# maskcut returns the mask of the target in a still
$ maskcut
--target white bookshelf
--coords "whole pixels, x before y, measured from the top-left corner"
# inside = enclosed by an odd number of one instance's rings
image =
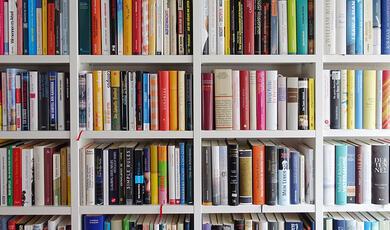
[[[59,214],[72,216],[72,229],[81,229],[82,215],[87,214],[159,214],[161,208],[163,214],[170,214],[185,213],[194,215],[194,229],[201,229],[202,215],[208,213],[249,213],[253,212],[274,213],[283,213],[290,212],[315,214],[317,228],[321,229],[323,212],[372,211],[390,211],[390,205],[383,206],[363,204],[361,205],[323,206],[323,154],[322,149],[324,139],[341,138],[390,137],[390,130],[324,130],[322,121],[323,87],[322,70],[329,68],[381,68],[390,67],[390,56],[375,55],[363,56],[323,55],[323,1],[315,0],[315,7],[316,19],[315,23],[316,55],[250,55],[214,56],[202,55],[201,38],[201,29],[202,1],[193,1],[193,55],[175,56],[107,56],[78,55],[78,1],[70,1],[70,55],[60,56],[0,56],[0,67],[24,67],[29,69],[40,68],[60,68],[70,71],[71,91],[71,131],[58,131],[0,132],[0,139],[42,139],[49,140],[66,139],[70,141],[71,151],[71,190],[72,198],[70,207],[0,207],[0,215],[16,215],[33,214],[46,215]],[[223,139],[225,138],[272,138],[284,140],[309,142],[315,149],[315,204],[305,204],[285,206],[266,206],[250,205],[228,206],[202,206],[201,175],[201,142],[205,139]],[[92,141],[135,140],[165,140],[180,139],[194,140],[194,205],[174,206],[169,205],[159,206],[148,205],[140,206],[80,206],[79,188],[79,149],[87,143]],[[114,131],[104,132],[84,131],[80,133],[78,126],[78,73],[84,70],[104,68],[142,69],[146,67],[155,70],[171,68],[183,68],[193,72],[194,119],[194,131],[157,131],[153,132],[139,131]],[[210,71],[215,68],[262,69],[276,69],[288,76],[313,76],[316,81],[316,131],[201,131],[201,84],[200,77],[202,72]]]

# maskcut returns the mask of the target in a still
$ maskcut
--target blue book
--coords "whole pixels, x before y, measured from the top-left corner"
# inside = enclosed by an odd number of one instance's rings
[[[28,31],[29,51],[29,55],[36,55],[37,53],[37,42],[36,23],[36,0],[29,0],[28,3]]]
[[[358,129],[362,129],[363,127],[363,71],[361,70],[355,70],[355,128]]]
[[[117,0],[117,25],[118,43],[118,54],[123,54],[123,0]]]
[[[347,0],[347,16],[346,21],[347,19],[346,27],[347,25],[346,36],[346,46],[347,44],[346,50],[347,54],[355,54],[355,45],[356,41],[355,32],[355,19],[356,21],[355,14],[355,0]]]
[[[270,17],[270,40],[271,54],[275,55],[279,54],[279,52],[278,45],[279,47],[278,40],[279,42],[278,33],[278,14],[271,14]],[[271,9],[276,9],[279,7],[275,6],[271,6]],[[271,4],[278,4],[278,2],[276,1],[272,1]]]
[[[308,52],[308,1],[306,0],[296,0],[296,4],[297,30],[297,54],[307,54]]]
[[[355,146],[349,145],[348,144],[347,161],[347,203],[356,203],[356,194],[355,175],[356,170],[355,167],[355,158],[356,160]]]
[[[346,230],[346,222],[342,216],[340,214],[336,213],[332,213],[333,219],[333,229],[338,230]]]
[[[366,220],[365,222],[364,220],[364,230],[372,230],[371,222]]]
[[[300,156],[299,152],[292,150],[290,152],[290,204],[299,204],[300,202]]]
[[[111,218],[112,217],[108,216],[105,218],[104,225],[104,230],[111,230]]]
[[[364,10],[363,5],[363,0],[356,0],[355,5],[355,54],[359,55],[364,54],[364,36],[363,29],[364,27],[363,22],[364,16],[363,14]]]
[[[48,73],[49,77],[49,129],[52,130],[57,130],[57,129],[58,121],[57,123],[58,111],[57,92],[58,87],[57,84],[57,73],[55,72],[50,72]]]
[[[336,165],[335,180],[336,184],[335,199],[335,203],[339,205],[342,205],[347,203],[347,147],[348,146],[339,144],[335,146],[335,156]]]
[[[180,204],[185,204],[185,144],[184,142],[180,142],[179,144],[180,154]]]
[[[0,230],[8,230],[8,226],[7,224],[9,219],[10,219],[14,216],[0,216]]]
[[[104,230],[104,226],[105,216],[103,215],[85,215],[84,218],[84,225],[83,230]]]
[[[390,2],[385,0],[382,0],[381,9],[381,20],[382,24],[381,27],[381,53],[384,54],[390,54]]]
[[[150,105],[149,101],[150,101],[149,97],[150,93],[149,78],[149,73],[144,73],[143,76],[143,117],[143,129],[146,130],[150,130]]]

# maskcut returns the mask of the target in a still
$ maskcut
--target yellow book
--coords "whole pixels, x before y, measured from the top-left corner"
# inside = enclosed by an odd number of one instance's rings
[[[43,55],[47,55],[47,0],[42,0],[42,19],[42,53]]]
[[[230,19],[230,0],[223,0],[225,1],[224,4],[224,21],[225,27],[224,25],[225,31],[225,55],[230,55]]]
[[[310,130],[314,130],[315,128],[315,79],[313,78],[309,78],[308,82],[309,84],[309,128]]]
[[[355,129],[355,70],[348,70],[347,73],[347,128],[350,129]]]
[[[376,71],[374,70],[365,70],[364,72],[363,83],[363,128],[366,129],[375,129],[376,127]]]
[[[158,187],[158,145],[155,143],[154,143],[150,146],[151,162],[151,204],[154,205],[158,204],[159,200]]]
[[[67,205],[70,206],[71,204],[71,157],[70,148],[68,145],[67,150]]]
[[[123,0],[123,51],[124,55],[132,55],[132,0]]]
[[[170,100],[169,105],[170,111],[169,118],[170,130],[177,130],[178,128],[178,101],[177,97],[178,91],[177,84],[178,82],[177,71],[169,71],[169,78],[170,86],[169,91],[170,89],[169,102]]]
[[[149,55],[155,55],[155,46],[156,40],[155,42],[156,30],[156,0],[149,0],[148,5],[149,3],[149,12],[148,10],[149,17],[149,21],[148,40],[148,45],[149,51],[148,49]]]
[[[102,83],[103,85],[102,78],[102,72],[100,71],[93,71],[93,108],[94,126],[94,130],[97,131],[102,131],[103,129],[103,88]]]

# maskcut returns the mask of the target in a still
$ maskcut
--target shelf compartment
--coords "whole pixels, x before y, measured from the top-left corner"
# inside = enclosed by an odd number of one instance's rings
[[[51,140],[60,139],[70,139],[70,131],[0,131],[0,139],[53,139]]]
[[[70,60],[69,55],[3,55],[1,56],[0,57],[0,64],[38,64],[42,65],[51,64],[69,64]]]
[[[272,205],[263,205],[262,208],[263,213],[308,213],[315,212],[315,205],[313,204],[298,204],[296,205],[288,205],[284,206],[278,205],[270,206]]]
[[[385,205],[365,204],[348,204],[346,205],[329,205],[331,206],[324,205],[323,210],[325,212],[389,212],[390,210],[390,204]]]
[[[328,139],[333,138],[350,138],[354,137],[363,138],[381,138],[390,137],[390,129],[378,129],[374,130],[360,129],[349,130],[335,129],[330,129],[328,130],[324,130],[323,136]]]
[[[232,206],[226,205],[223,205],[219,206],[202,206],[202,212],[203,214],[210,213],[261,213],[261,205],[244,205]]]
[[[230,64],[228,63],[237,64],[254,64],[267,63],[271,64],[278,63],[278,64],[285,63],[315,63],[317,59],[317,55],[203,55],[201,58],[203,64]]]
[[[34,206],[32,207],[0,207],[0,215],[70,215],[71,213],[71,207],[57,206]]]
[[[324,55],[323,60],[324,63],[327,64],[348,63],[352,64],[359,63],[367,63],[371,64],[384,63],[390,63],[390,55]]]
[[[213,130],[211,131],[201,131],[201,135],[202,139],[212,139],[235,138],[315,138],[315,130],[277,130],[273,131],[265,130],[247,130],[217,131]]]
[[[79,137],[89,139],[193,139],[193,131],[83,131]]]
[[[192,63],[192,55],[134,55],[80,55],[79,60],[81,64],[153,64],[155,63],[159,64],[180,63]]]
[[[110,205],[108,206],[80,206],[80,214],[160,214],[160,205]],[[162,205],[162,214],[190,214],[194,213],[194,209],[192,205]]]

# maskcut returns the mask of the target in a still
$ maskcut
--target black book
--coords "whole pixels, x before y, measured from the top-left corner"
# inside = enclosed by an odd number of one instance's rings
[[[144,193],[144,204],[151,204],[151,190],[150,186],[151,180],[150,182],[151,170],[151,157],[150,146],[145,146],[144,149],[144,182],[145,186]]]
[[[204,141],[202,144],[202,201],[203,205],[211,205],[212,203],[212,160],[211,145],[210,141]]]
[[[115,55],[118,54],[118,44],[117,25],[117,1],[115,0],[110,0],[109,7],[110,5],[110,39],[111,55]]]
[[[185,129],[188,130],[193,130],[193,79],[192,81],[193,78],[191,73],[186,73],[185,76],[185,121],[186,121],[185,125]]]
[[[23,38],[26,38],[24,39],[23,40],[23,53],[24,55],[28,55],[29,53],[29,42],[28,21],[28,0],[23,0],[22,5],[23,19]]]
[[[48,74],[45,72],[40,72],[38,76],[38,129],[41,130],[49,130],[49,81]]]
[[[134,149],[136,145],[137,144],[133,142],[126,144],[125,161],[125,200],[126,205],[130,205],[134,204],[134,192],[133,194],[134,188]]]
[[[52,130],[57,130],[58,128],[58,82],[57,73],[55,72],[50,72],[48,73],[49,77],[49,129]]]
[[[134,176],[135,180],[134,199],[136,205],[142,205],[144,200],[145,183],[144,182],[144,146],[143,144],[139,144],[135,149],[134,154]]]
[[[333,70],[331,71],[330,72],[330,128],[333,129],[340,129],[341,127],[341,121],[340,119],[341,113],[341,71],[339,70]]]
[[[278,179],[277,175],[278,167],[278,157],[277,146],[270,142],[265,142],[265,162],[266,167],[265,172],[267,176],[265,177],[266,197],[266,202],[264,202],[268,205],[276,205],[277,199],[277,183]]]
[[[234,55],[235,54],[236,40],[236,15],[237,17],[236,10],[236,5],[235,0],[230,0],[230,54]]]
[[[102,145],[97,146],[94,151],[95,169],[95,204],[98,205],[103,205],[104,203],[104,188],[103,179],[104,175],[103,166],[103,150],[106,146],[106,144],[102,144]]]
[[[192,142],[186,142],[185,149],[185,200],[186,204],[192,205],[193,203],[193,146]]]
[[[60,14],[60,0],[55,0],[55,51],[56,55],[61,55],[61,36],[60,19],[61,15]]]
[[[298,83],[298,129],[301,130],[308,130],[309,126],[309,121],[308,123],[309,118],[308,99],[308,79],[303,78],[299,78]]]
[[[65,74],[65,90],[64,94],[65,104],[65,130],[70,130],[70,81],[69,74],[67,71]]]
[[[125,204],[125,162],[126,164],[125,159],[126,150],[125,146],[121,145],[120,147],[119,145],[119,173],[118,171],[119,179],[118,177],[119,185],[118,193],[119,199],[119,204],[121,205]]]
[[[236,37],[235,41],[236,43],[235,50],[235,54],[240,55],[244,54],[243,53],[243,49],[244,35],[243,30],[244,32],[244,19],[243,4],[243,0],[237,0],[235,4],[235,16],[234,14],[235,20],[235,33]]]
[[[228,163],[228,204],[231,205],[239,205],[239,156],[238,143],[234,140],[229,140],[227,141]]]
[[[186,55],[190,55],[192,54],[193,44],[193,38],[192,33],[193,33],[192,14],[192,0],[185,0],[184,9],[185,24],[184,28],[184,32],[185,40],[184,39],[185,45],[185,53]]]
[[[389,203],[389,145],[372,145],[372,203],[375,204],[381,204],[381,205]]]
[[[255,21],[254,36],[254,43],[255,41],[254,48],[255,54],[261,54],[261,28],[262,10],[261,11],[262,4],[262,0],[255,0],[255,12],[254,14],[255,18],[254,23]]]
[[[271,39],[270,31],[271,5],[270,0],[263,0],[262,3],[262,7],[261,12],[262,10],[261,18],[262,16],[261,23],[261,54],[270,54],[270,37]]]
[[[25,131],[30,130],[30,96],[29,87],[30,83],[29,78],[29,73],[27,72],[23,72],[22,75],[21,94],[22,109],[21,120],[22,118],[21,126],[21,130]]]
[[[139,130],[143,130],[143,72],[141,71],[136,71],[136,129]]]
[[[237,230],[244,230],[245,228],[245,221],[243,215],[244,214],[236,213],[234,214],[233,215],[234,229]]]
[[[108,181],[109,179],[109,204],[112,205],[118,205],[119,203],[119,152],[118,145],[114,145],[109,148],[108,153],[109,171],[108,175],[109,175]]]
[[[271,213],[266,213],[265,215],[268,222],[268,230],[278,230],[278,224],[277,220],[275,216],[275,214]]]
[[[127,71],[121,71],[120,74],[120,83],[121,103],[121,108],[120,112],[121,116],[121,130],[128,130],[129,117],[128,110],[129,112],[128,95],[128,76]]]

